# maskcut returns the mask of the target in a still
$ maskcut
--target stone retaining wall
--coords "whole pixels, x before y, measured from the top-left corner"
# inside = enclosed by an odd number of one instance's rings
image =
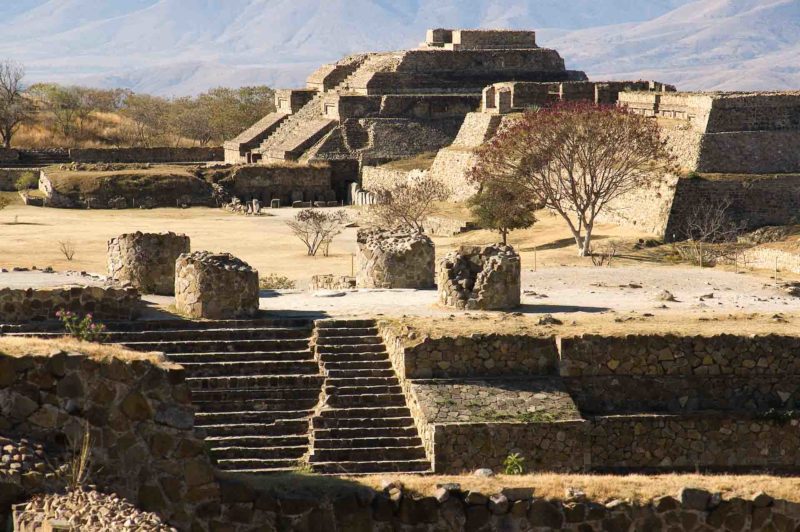
[[[224,149],[220,147],[154,147],[152,148],[95,148],[69,149],[69,157],[73,162],[96,163],[164,163],[199,162],[224,161]]]
[[[640,335],[612,336],[586,335],[558,339],[561,358],[560,374],[565,377],[579,377],[621,375],[635,375],[658,376],[666,375],[699,376],[727,375],[734,376],[781,375],[800,375],[800,338],[780,335],[740,336],[726,334],[713,336]]]
[[[161,516],[182,529],[189,529],[193,523],[199,526],[198,530],[208,530],[205,513],[214,502],[219,507],[219,489],[201,437],[193,431],[194,413],[182,368],[154,355],[130,353],[127,358],[95,357],[73,352],[58,351],[46,356],[31,355],[11,356],[0,353],[0,431],[35,438],[54,448],[69,448],[68,442],[80,442],[87,428],[91,438],[92,468],[90,480],[103,491],[117,493],[145,510],[158,512]]]
[[[58,310],[68,310],[80,315],[91,314],[98,320],[126,320],[135,319],[140,315],[141,300],[139,292],[132,288],[115,288],[95,286],[66,286],[60,287],[19,289],[5,288],[0,289],[0,322],[17,323],[55,319]]]
[[[408,331],[390,322],[381,322],[379,327],[394,367],[401,380],[410,379],[517,376],[526,375],[556,375],[558,370],[558,354],[553,337],[535,337],[524,335],[484,334],[472,334],[468,336],[433,338],[425,337],[418,341],[408,339]]]
[[[759,269],[765,269],[773,272],[777,265],[778,272],[785,272],[800,273],[800,241],[794,247],[773,247],[769,245],[764,245],[746,250],[743,254],[743,259],[745,267]]]
[[[0,148],[0,163],[5,162],[11,162],[19,160],[19,153],[17,150],[8,148]]]
[[[41,173],[40,169],[22,168],[8,168],[4,169],[0,168],[0,191],[17,191],[16,184],[17,180],[24,175],[31,174],[38,180]]]
[[[337,199],[332,187],[332,170],[330,166],[325,164],[305,165],[250,165],[237,168],[232,175],[232,184],[229,188],[234,195],[244,201],[250,201],[256,198],[264,204],[269,204],[272,199],[279,199],[282,205],[290,205],[295,201],[331,201]]]
[[[309,285],[309,290],[313,291],[322,290],[331,290],[356,289],[356,281],[355,277],[347,276],[340,276],[332,274],[322,274],[313,276]]]

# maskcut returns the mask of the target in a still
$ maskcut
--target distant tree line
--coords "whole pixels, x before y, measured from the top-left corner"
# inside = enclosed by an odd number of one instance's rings
[[[274,109],[274,91],[266,86],[253,86],[234,89],[219,87],[195,96],[167,98],[137,93],[127,89],[101,89],[79,86],[68,86],[51,83],[39,83],[27,86],[23,82],[25,71],[23,66],[10,61],[1,61],[0,66],[0,140],[7,147],[11,147],[13,137],[24,128],[26,135],[19,134],[20,142],[31,141],[31,135],[27,130],[35,130],[37,143],[57,146],[104,145],[119,147],[146,147],[172,145],[217,145],[235,136]]]

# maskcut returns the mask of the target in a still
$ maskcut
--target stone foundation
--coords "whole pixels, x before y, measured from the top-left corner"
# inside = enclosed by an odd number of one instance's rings
[[[440,303],[446,306],[471,310],[493,310],[513,308],[519,306],[521,294],[521,265],[519,256],[512,247],[499,244],[484,246],[463,246],[458,250],[447,255],[440,263],[438,282]]]
[[[133,288],[120,288],[93,286],[65,286],[61,287],[20,289],[4,288],[0,289],[0,322],[17,323],[55,319],[57,311],[64,310],[71,311],[81,315],[92,314],[96,320],[127,320],[136,319],[140,313],[141,300],[139,292]]]
[[[211,253],[204,250],[179,256],[175,268],[175,302],[178,312],[192,318],[219,319],[252,317],[257,314],[259,306],[259,285],[258,272],[246,263],[227,253]]]
[[[175,283],[175,262],[180,255],[190,251],[190,237],[169,232],[160,234],[135,232],[121,235],[108,241],[108,275],[116,282],[130,285],[146,294],[174,295]]]
[[[308,289],[312,291],[323,290],[335,290],[356,289],[356,278],[349,276],[339,276],[332,274],[313,275]]]
[[[358,246],[357,260],[358,268],[356,283],[359,288],[405,288],[426,289],[434,287],[435,251],[433,242],[423,234],[411,234],[377,230],[359,230],[357,238]]]

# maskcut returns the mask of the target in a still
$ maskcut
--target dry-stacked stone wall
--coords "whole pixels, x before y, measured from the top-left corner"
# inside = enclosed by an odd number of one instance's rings
[[[190,240],[188,236],[171,233],[146,233],[138,232],[120,235],[108,241],[108,274],[115,282],[132,286],[142,293],[150,294],[173,295],[175,287],[175,263],[179,256],[190,251]]]
[[[439,299],[443,305],[460,309],[496,310],[513,308],[519,306],[521,294],[521,266],[520,257],[511,246],[495,244],[486,246],[463,246],[448,255],[441,260],[438,276]]]
[[[194,318],[218,319],[251,317],[257,314],[259,306],[259,285],[258,272],[245,262],[227,253],[213,253],[205,251],[181,254],[176,263],[175,284],[176,308],[182,314]]]
[[[356,283],[359,288],[401,288],[426,289],[434,287],[435,265],[435,248],[431,239],[420,233],[406,233],[378,230],[359,230],[357,237],[358,249],[357,258],[358,268]]]
[[[72,442],[81,442],[87,430],[90,435],[92,465],[91,482],[103,491],[117,493],[146,510],[153,511],[182,529],[189,529],[194,521],[201,525],[197,530],[206,530],[203,512],[219,504],[219,487],[201,437],[193,431],[194,413],[182,367],[167,362],[159,355],[129,353],[124,357],[103,357],[56,350],[48,355],[30,355],[12,356],[0,353],[0,432],[33,438],[54,449],[69,449]],[[44,473],[33,470],[22,474],[29,482],[22,495],[38,491],[37,476]]]
[[[135,288],[125,288],[94,286],[65,286],[63,287],[31,288],[26,289],[0,288],[0,322],[17,323],[55,319],[57,312],[62,310],[71,311],[81,315],[92,314],[96,320],[129,320],[138,318],[141,311],[141,296]]]

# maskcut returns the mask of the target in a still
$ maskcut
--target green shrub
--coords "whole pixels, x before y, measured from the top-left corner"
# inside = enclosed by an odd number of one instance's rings
[[[520,475],[524,474],[525,470],[524,464],[525,460],[519,453],[510,453],[506,458],[503,463],[505,475]]]
[[[91,342],[102,342],[106,337],[106,332],[104,324],[94,323],[92,314],[88,314],[81,318],[75,312],[61,310],[55,314],[62,322],[67,334],[79,340]]]

